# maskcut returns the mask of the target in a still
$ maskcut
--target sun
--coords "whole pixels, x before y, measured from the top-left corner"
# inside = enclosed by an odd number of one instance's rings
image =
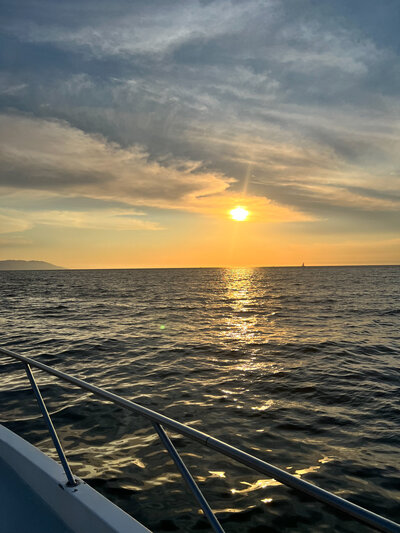
[[[248,212],[244,207],[238,206],[231,210],[230,213],[231,218],[236,221],[244,221],[248,218],[249,214],[249,210]]]

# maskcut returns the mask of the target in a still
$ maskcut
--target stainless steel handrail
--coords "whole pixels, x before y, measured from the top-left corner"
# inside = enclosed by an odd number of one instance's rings
[[[400,533],[400,525],[366,509],[348,501],[304,480],[298,478],[256,457],[200,431],[190,427],[157,412],[93,385],[85,381],[62,372],[31,358],[26,357],[4,348],[0,348],[0,352],[24,363],[33,366],[116,404],[131,411],[142,415],[156,424],[163,426],[188,437],[233,459],[261,473],[266,474],[278,481],[334,508],[379,531],[390,533]]]
[[[29,364],[25,363],[25,370],[40,409],[48,427],[49,432],[66,475],[69,486],[74,486],[78,484],[73,475],[63,449],[54,426],[44,401]]]

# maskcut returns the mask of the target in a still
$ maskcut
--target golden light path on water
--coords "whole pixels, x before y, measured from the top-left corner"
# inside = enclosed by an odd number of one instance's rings
[[[234,317],[225,316],[223,330],[227,336],[247,345],[251,345],[260,342],[266,342],[265,334],[260,332],[258,318],[251,313],[252,307],[252,293],[254,296],[253,277],[256,269],[250,268],[234,268],[223,271],[227,297],[235,315]],[[261,479],[251,482],[245,480],[238,482],[245,487],[231,487],[230,491],[232,495],[247,495],[256,491],[263,493],[259,501],[267,505],[274,500],[266,495],[267,488],[281,486],[281,482],[272,479]],[[273,374],[281,371],[283,365],[273,362],[257,361],[257,357],[250,355],[247,359],[243,360],[231,367],[232,372],[262,370]],[[223,478],[229,482],[229,474],[224,471],[209,470],[210,476],[196,476],[197,481],[204,482],[213,478]],[[250,407],[254,411],[266,411],[274,405],[274,399],[265,399],[258,404]],[[252,504],[243,508],[239,506],[213,510],[217,513],[237,513],[256,507]],[[320,470],[320,465],[312,465],[308,467],[296,469],[294,475],[299,478],[307,474]],[[247,391],[247,389],[237,390],[222,389],[222,392],[231,397]],[[274,312],[265,315],[271,329],[275,330]],[[324,456],[318,460],[321,465],[334,460],[334,457]],[[284,329],[280,327],[278,332],[274,331],[270,332],[281,337],[285,334]],[[273,450],[267,449],[253,448],[261,452],[270,452]],[[244,409],[243,405],[237,404],[237,409]],[[294,466],[287,466],[286,470],[293,470]],[[263,429],[258,429],[257,432],[263,432]],[[232,400],[237,401],[238,397]]]

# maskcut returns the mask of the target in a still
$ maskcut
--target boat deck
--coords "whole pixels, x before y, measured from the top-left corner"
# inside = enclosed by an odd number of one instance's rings
[[[92,531],[98,533],[149,533],[148,529],[94,490],[82,480],[76,477],[77,485],[68,485],[63,468],[49,457],[17,435],[0,424],[0,533],[87,533]]]
[[[74,533],[52,510],[18,475],[13,469],[0,458],[0,530],[4,533]]]

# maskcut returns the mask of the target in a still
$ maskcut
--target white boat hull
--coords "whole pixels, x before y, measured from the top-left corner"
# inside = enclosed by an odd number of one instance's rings
[[[0,425],[0,496],[2,503],[0,507],[0,529],[2,533],[34,533],[38,522],[40,533],[54,532],[67,533],[87,533],[91,531],[98,533],[149,533],[149,530],[81,480],[77,486],[68,488],[64,471],[60,465],[13,432]]]

